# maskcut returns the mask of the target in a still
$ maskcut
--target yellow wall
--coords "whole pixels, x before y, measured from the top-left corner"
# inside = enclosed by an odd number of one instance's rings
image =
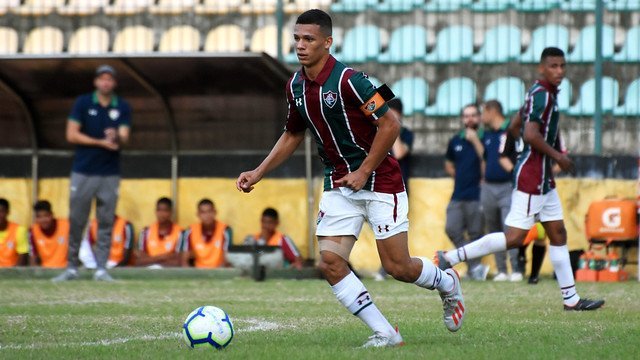
[[[208,197],[216,203],[219,219],[233,227],[235,243],[240,243],[246,235],[258,231],[260,214],[265,207],[271,206],[279,211],[281,218],[281,230],[293,238],[304,256],[308,256],[306,183],[304,179],[264,179],[250,195],[239,192],[235,189],[235,179],[217,178],[183,178],[178,181],[178,204],[177,221],[185,227],[196,220],[196,204],[202,197]],[[435,179],[417,178],[411,180],[409,245],[412,255],[431,257],[435,250],[448,249],[452,246],[444,231],[445,211],[454,184],[451,179]],[[584,235],[584,217],[590,202],[610,196],[635,198],[636,184],[633,180],[558,179],[558,189],[563,205],[570,249],[586,248],[588,244]],[[129,179],[121,181],[118,213],[131,220],[137,231],[154,220],[155,201],[161,196],[170,196],[170,181],[163,179]],[[26,225],[31,217],[30,206],[31,182],[27,179],[0,179],[0,197],[6,197],[12,204],[11,219]],[[40,198],[51,200],[56,216],[68,216],[68,189],[69,183],[67,178],[41,179],[39,185]],[[366,226],[354,249],[351,259],[354,266],[362,270],[376,270],[380,265],[372,232]],[[313,213],[317,212],[317,201],[321,191],[321,181],[315,181],[314,188],[315,203]],[[545,260],[542,271],[549,274],[552,269],[549,261]],[[492,265],[494,256],[487,256],[484,261]]]

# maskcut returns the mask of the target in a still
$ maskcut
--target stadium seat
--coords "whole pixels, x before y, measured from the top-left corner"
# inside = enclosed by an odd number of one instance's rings
[[[569,80],[565,77],[559,87],[559,91],[557,99],[558,104],[558,108],[562,113],[567,112],[570,107],[572,94],[572,86]]]
[[[592,12],[596,10],[596,4],[597,0],[583,0],[577,1],[565,1],[560,4],[560,10],[568,12]],[[605,3],[608,0],[604,0]]]
[[[519,2],[519,0],[480,0],[473,3],[471,6],[472,11],[477,12],[502,12],[507,10],[512,7],[515,7]]]
[[[341,51],[335,55],[338,60],[348,63],[362,63],[374,60],[377,60],[382,44],[380,29],[374,25],[361,25],[348,30],[345,35]]]
[[[595,79],[590,79],[583,84],[580,89],[580,94],[577,102],[568,110],[568,114],[574,116],[592,116],[595,112],[596,97],[595,90]],[[604,76],[602,79],[602,92],[601,101],[603,113],[609,113],[615,108],[618,102],[619,88],[618,82],[613,78]]]
[[[613,1],[608,1],[605,5],[608,11],[640,11],[640,0],[615,0]]]
[[[238,11],[244,0],[204,0],[202,4],[195,6],[195,13],[202,15],[218,15],[225,14]]]
[[[60,7],[64,6],[66,0],[25,0],[23,4],[19,6],[13,7],[9,10],[18,15],[25,16],[45,16],[51,14],[55,10]]]
[[[240,5],[239,9],[242,14],[274,14],[276,10],[277,6],[277,0],[249,0],[248,2]]]
[[[112,51],[115,53],[124,53],[128,54],[135,53],[152,53],[154,49],[154,35],[153,30],[141,25],[137,25],[124,28],[115,37]]]
[[[421,5],[424,4],[424,0],[384,0],[377,4],[375,8],[377,12],[384,13],[397,13],[410,12]]]
[[[109,46],[109,34],[106,29],[96,26],[90,26],[86,27],[83,27],[75,31],[75,33],[70,38],[67,52],[74,54],[104,54],[108,52]]]
[[[555,24],[548,24],[537,28],[533,31],[529,45],[524,53],[520,57],[520,62],[525,63],[535,63],[539,62],[540,56],[545,47],[552,46],[558,47],[566,53],[568,52],[569,44],[569,32],[567,28],[561,25]]]
[[[337,2],[332,4],[331,3],[330,11],[336,13],[357,13],[365,11],[369,9],[374,9],[378,2],[377,0],[341,0]]]
[[[371,76],[367,74],[367,76],[371,83],[376,87],[378,87],[382,85],[384,83],[381,81],[377,78],[373,76]]]
[[[521,51],[521,32],[518,27],[511,25],[498,25],[486,31],[483,44],[479,52],[472,56],[472,61],[476,63],[504,63],[518,59]]]
[[[614,109],[614,115],[619,116],[631,116],[640,117],[640,78],[636,78],[627,88],[624,103]]]
[[[473,2],[473,0],[431,0],[422,7],[425,12],[452,12],[461,10],[464,7],[470,6]]]
[[[244,52],[246,45],[246,35],[243,29],[237,25],[230,24],[228,25],[221,25],[208,32],[205,42],[204,49],[205,52]]]
[[[198,52],[200,47],[200,33],[195,27],[187,25],[177,25],[170,28],[163,33],[160,40],[158,51],[161,52],[173,53],[186,52]]]
[[[596,55],[595,39],[596,35],[596,26],[592,25],[582,29],[572,52],[567,57],[567,62],[591,62],[595,61]],[[603,59],[612,59],[614,52],[614,31],[612,27],[605,24],[602,28],[602,51]]]
[[[198,0],[158,0],[157,4],[151,5],[148,9],[149,13],[156,15],[176,15],[193,11],[195,6],[198,2]]]
[[[0,16],[5,15],[9,10],[10,9],[16,8],[20,6],[20,0],[0,0]]]
[[[40,55],[45,54],[53,54],[62,53],[64,44],[64,37],[62,31],[57,28],[49,26],[44,26],[42,27],[36,28],[30,31],[27,36],[23,46],[23,53],[28,54],[36,54]]]
[[[613,58],[617,62],[625,62],[636,63],[640,62],[640,26],[635,26],[628,30],[626,36],[625,42],[623,47],[620,52],[616,53]]]
[[[453,63],[465,61],[470,59],[473,53],[473,32],[470,27],[462,25],[454,25],[443,29],[438,33],[435,47],[432,52],[425,56],[425,61],[429,63]]]
[[[514,77],[503,77],[495,80],[488,84],[485,90],[484,97],[485,101],[494,99],[499,101],[503,108],[505,115],[509,115],[519,110],[523,103],[525,94],[525,85],[521,79]]]
[[[309,9],[323,9],[328,10],[331,5],[332,0],[296,0],[286,3],[284,6],[285,13],[290,14],[298,14],[303,12]]]
[[[379,55],[378,60],[381,63],[411,63],[417,60],[421,60],[426,56],[427,42],[427,31],[424,27],[416,25],[408,25],[397,28],[392,32],[387,51]]]
[[[258,29],[252,34],[250,46],[250,52],[264,52],[275,58],[278,56],[277,43],[277,29],[276,25],[269,25]],[[287,28],[282,28],[282,53],[285,57],[290,51],[290,43],[292,36]]]
[[[522,0],[521,2],[517,3],[515,7],[517,11],[524,12],[546,12],[554,9],[559,7],[562,0]]]
[[[109,4],[109,0],[69,0],[67,5],[58,8],[57,11],[58,14],[68,16],[84,16],[93,15],[99,12],[103,8]]]
[[[412,115],[415,113],[423,113],[426,107],[428,99],[428,85],[423,78],[413,77],[408,78],[403,78],[394,83],[391,88],[395,95],[402,100],[403,106],[403,115],[408,116]]]
[[[7,55],[16,54],[18,50],[18,35],[16,30],[12,28],[6,27],[0,27],[0,55]]]
[[[103,10],[107,15],[111,15],[122,16],[138,14],[146,11],[149,7],[153,5],[154,0],[114,0],[113,4],[109,6],[105,6]]]
[[[425,115],[430,116],[455,116],[459,114],[463,106],[476,102],[476,86],[473,80],[465,77],[458,77],[449,79],[442,83],[438,88],[436,95],[435,103],[425,109]]]

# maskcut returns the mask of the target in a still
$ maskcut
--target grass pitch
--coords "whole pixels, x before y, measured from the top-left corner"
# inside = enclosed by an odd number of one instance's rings
[[[159,279],[156,275],[148,279],[129,279],[107,284],[84,280],[54,285],[49,280],[7,276],[0,280],[0,359],[99,359],[103,358],[138,359],[224,358],[229,359],[358,359],[366,358],[503,359],[637,359],[640,352],[640,287],[635,280],[616,284],[577,284],[581,296],[604,297],[607,301],[604,309],[594,312],[563,312],[556,282],[547,277],[535,286],[524,283],[463,282],[468,312],[463,328],[457,333],[449,333],[443,325],[440,299],[436,293],[391,280],[383,282],[364,281],[378,306],[393,324],[398,324],[406,343],[405,347],[390,349],[358,349],[370,334],[366,327],[338,303],[327,284],[321,280],[268,280],[259,284],[247,278],[221,279],[202,277]],[[187,348],[180,336],[182,322],[191,311],[200,305],[215,305],[228,311],[237,333],[228,348],[222,351]]]

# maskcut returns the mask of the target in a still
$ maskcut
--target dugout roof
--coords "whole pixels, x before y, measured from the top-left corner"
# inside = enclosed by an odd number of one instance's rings
[[[160,152],[186,151],[207,152],[269,149],[281,133],[286,115],[285,87],[290,71],[267,55],[242,53],[217,56],[181,56],[93,57],[0,58],[0,149],[41,149],[64,150],[73,148],[65,141],[65,123],[77,95],[93,91],[93,80],[96,68],[101,64],[110,64],[118,73],[118,93],[130,103],[133,111],[133,135],[129,150]]]

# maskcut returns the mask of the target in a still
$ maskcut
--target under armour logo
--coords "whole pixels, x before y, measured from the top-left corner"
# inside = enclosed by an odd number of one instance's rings
[[[389,225],[384,225],[384,228],[385,232],[389,232]],[[380,224],[379,226],[378,224],[377,229],[378,227],[378,232],[382,232],[383,229]]]
[[[302,98],[296,98],[295,101],[296,106],[302,106]]]
[[[356,302],[358,302],[358,305],[362,305],[365,301],[369,301],[370,299],[369,295],[365,295],[367,296],[363,299],[360,299]]]

